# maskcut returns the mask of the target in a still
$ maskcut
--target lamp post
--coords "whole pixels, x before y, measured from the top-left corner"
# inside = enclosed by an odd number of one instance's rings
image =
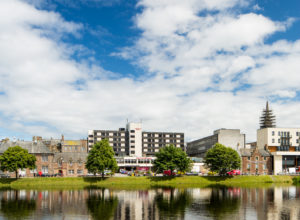
[[[285,174],[287,171],[287,158],[285,156]]]

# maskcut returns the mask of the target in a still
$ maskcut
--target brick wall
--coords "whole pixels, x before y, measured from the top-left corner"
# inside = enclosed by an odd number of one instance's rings
[[[269,156],[265,157],[260,154],[257,148],[255,148],[250,157],[244,156],[242,156],[242,173],[245,174],[255,175],[257,174],[261,175],[266,174],[272,174],[272,160],[271,156]]]

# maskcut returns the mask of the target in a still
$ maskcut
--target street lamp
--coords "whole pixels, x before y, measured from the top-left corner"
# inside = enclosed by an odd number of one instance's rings
[[[285,156],[285,174],[287,171],[287,158]]]

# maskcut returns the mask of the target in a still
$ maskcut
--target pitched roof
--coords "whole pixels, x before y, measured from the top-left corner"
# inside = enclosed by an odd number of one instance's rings
[[[250,157],[252,152],[251,149],[246,149],[242,148],[241,150],[240,148],[240,152],[241,156],[243,156]]]
[[[75,162],[79,161],[86,162],[88,154],[89,153],[82,152],[76,153],[78,152],[63,152],[61,153],[55,153],[53,160],[55,162],[62,158],[63,161],[66,162],[71,161],[71,160]]]
[[[0,154],[4,153],[9,147],[18,146],[22,147],[23,149],[27,149],[28,151],[28,153],[35,154],[52,154],[52,153],[44,143],[40,141],[35,142],[33,141],[13,141],[8,140],[0,142]]]
[[[255,149],[256,148],[252,149],[254,148],[250,149],[246,149],[242,148],[244,149],[240,149],[240,154],[243,158],[243,156],[246,157],[251,157],[253,152]],[[258,149],[260,155],[265,157],[270,156],[272,155],[267,151],[263,149]]]

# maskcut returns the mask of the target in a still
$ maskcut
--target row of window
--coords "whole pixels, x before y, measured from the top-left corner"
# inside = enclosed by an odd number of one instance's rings
[[[247,164],[247,170],[251,170],[250,169],[251,164]],[[266,170],[267,169],[267,165],[265,164],[263,164],[263,169]],[[255,169],[259,170],[258,169],[258,164],[255,164]]]
[[[147,146],[143,145],[145,147],[149,147],[147,148],[153,147],[151,148],[158,147],[163,147],[167,145],[163,144],[158,144],[156,147],[155,144],[147,144]],[[184,147],[184,145],[175,144],[173,145],[178,147],[180,147],[178,146]]]
[[[77,169],[77,174],[83,174],[83,170],[79,169]],[[68,170],[68,174],[72,174],[70,175],[74,174],[74,170]]]
[[[290,147],[288,146],[279,146],[278,148],[277,146],[277,151],[289,151],[290,149]],[[295,147],[295,151],[300,151],[300,147]]]
[[[260,157],[255,157],[255,161],[256,159],[258,162],[259,158]],[[248,160],[251,160],[251,157],[248,157]],[[263,160],[266,160],[266,157],[263,157]]]
[[[278,142],[278,143],[282,143],[284,145],[290,145],[288,144],[292,145],[292,141],[291,143],[288,139],[282,139],[282,142],[280,138],[279,137]],[[273,137],[272,142],[273,143],[275,143],[275,139]],[[299,143],[299,139],[296,139],[296,143]]]
[[[278,131],[278,136],[285,137],[290,137],[290,132],[286,132]],[[300,132],[296,132],[296,136],[300,136]],[[275,131],[272,131],[272,136],[275,136]]]
[[[150,159],[119,159],[116,161],[120,164],[124,163],[127,164],[136,164],[138,162],[140,164],[149,164],[154,162],[154,160]]]
[[[183,135],[173,134],[161,134],[149,133],[148,132],[147,137],[164,137],[177,138],[175,137],[179,138],[183,138]],[[144,137],[146,137],[146,134],[144,134]]]
[[[184,143],[183,142],[185,141],[181,140],[177,140],[179,139],[175,140],[177,139],[143,139],[144,142],[156,142],[155,140],[157,140],[157,142],[165,142],[168,140],[169,140],[169,143],[176,143],[177,141],[180,142]]]

